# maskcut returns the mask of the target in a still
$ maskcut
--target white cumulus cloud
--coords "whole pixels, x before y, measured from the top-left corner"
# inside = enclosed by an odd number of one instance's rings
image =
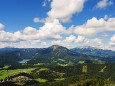
[[[112,1],[108,0],[101,0],[97,3],[96,8],[100,8],[101,9],[106,7],[109,6],[110,6],[114,3]]]
[[[44,23],[45,21],[45,19],[34,18],[33,21],[36,23]]]
[[[56,0],[52,0],[51,5],[51,10],[47,13],[49,17],[54,19],[58,19],[64,22],[68,22],[71,21],[71,18],[73,14],[81,12],[83,10],[84,4],[86,0],[60,0],[62,1]]]
[[[115,47],[115,35],[113,35],[110,40],[110,45]]]
[[[0,29],[1,31],[4,27],[4,26],[1,22],[0,24]]]
[[[96,17],[92,17],[94,18],[88,20],[87,22],[82,25],[81,25],[74,27],[73,28],[73,33],[74,33],[85,36],[94,36],[98,33],[103,32],[107,32],[107,31],[111,32],[115,31],[115,18],[109,18],[106,20],[103,18],[97,19]]]

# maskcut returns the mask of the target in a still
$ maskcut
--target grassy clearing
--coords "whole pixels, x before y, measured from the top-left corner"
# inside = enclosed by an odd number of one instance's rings
[[[50,69],[47,68],[42,68],[37,71],[38,72],[48,70]]]
[[[35,80],[38,81],[42,83],[43,82],[48,82],[46,81],[48,80],[39,78]]]
[[[65,60],[61,59],[56,59],[59,61],[65,62]]]
[[[65,80],[65,78],[57,78],[54,80],[59,81]]]
[[[86,62],[84,61],[79,61],[78,64],[84,64]]]
[[[104,72],[104,71],[107,67],[108,66],[104,66],[100,71],[100,72]]]
[[[59,66],[71,66],[68,64],[62,64],[58,63]]]
[[[20,72],[31,73],[31,71],[35,69],[36,68],[30,68],[28,69],[22,69],[10,70],[0,70],[0,79],[3,79],[9,76],[12,76],[16,74],[19,74]]]
[[[3,69],[7,69],[11,66],[9,65],[7,65],[3,67]]]

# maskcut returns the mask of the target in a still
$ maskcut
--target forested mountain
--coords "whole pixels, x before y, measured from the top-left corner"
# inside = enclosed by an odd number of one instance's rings
[[[1,48],[0,50],[0,54],[9,53],[13,53],[17,52],[18,53],[20,58],[23,59],[29,59],[33,57],[31,56],[33,56],[38,52],[40,52],[38,51],[42,49],[38,48]]]
[[[115,51],[109,50],[105,50],[93,47],[87,46],[85,47],[79,47],[71,49],[70,50],[74,52],[80,53],[92,56],[96,58],[101,59],[107,62],[115,62]]]
[[[65,64],[70,63],[70,64],[77,63],[80,59],[85,60],[91,59],[90,58],[90,56],[84,54],[72,52],[72,51],[62,46],[54,45],[53,46],[46,48],[43,49],[37,53],[34,57],[35,58],[33,58],[28,62],[31,63],[36,63],[40,62],[45,63],[49,63],[58,64],[56,63],[60,64],[58,63],[62,64],[61,63]]]
[[[115,51],[109,50],[105,50],[94,47],[87,46],[85,47],[78,47],[71,49],[71,51],[76,52],[82,53],[85,54],[94,56],[107,57],[115,57]]]
[[[114,62],[115,60],[115,53],[114,51],[106,50],[99,49],[91,47],[80,48],[76,48],[70,49],[70,50],[62,46],[54,45],[52,46],[51,46],[47,48],[1,48],[0,51],[0,64],[4,64],[3,65],[7,63],[18,63],[18,61],[25,59],[32,59],[27,63],[35,64],[40,62],[45,63],[58,64],[56,63],[61,64],[69,64],[67,63],[71,64],[78,63],[82,61],[82,62],[84,61],[86,63],[98,62],[99,61],[95,61],[95,59],[104,61],[109,62]]]
[[[94,48],[86,48],[90,50],[86,53],[85,54],[85,49],[80,50],[81,49],[67,49],[66,47],[55,45],[54,45],[47,48],[6,48],[0,49],[0,85],[3,86],[9,85],[10,86],[95,86],[114,85],[115,81],[115,72],[114,74],[115,67],[115,63],[113,63],[111,62],[114,61],[114,55],[112,58],[112,56],[115,53],[111,53],[111,56],[110,58],[109,52],[115,52],[113,51],[103,50]],[[24,60],[22,59],[30,59],[28,62],[24,63],[19,63],[20,60]],[[104,51],[106,52],[106,57],[105,55],[101,56],[102,52],[104,55]],[[112,63],[107,63],[105,62],[109,62],[109,61]],[[83,50],[84,52],[81,52]],[[86,54],[88,53],[89,51],[89,54]],[[108,51],[108,55],[107,53]],[[96,54],[97,52],[97,56]]]
[[[18,62],[24,59],[30,59],[41,49],[33,48],[1,48],[0,51],[0,66],[6,65],[10,64],[8,65],[16,64],[14,65],[18,64]]]
[[[10,65],[17,64],[17,61],[21,60],[21,59],[18,52],[16,51],[10,51],[12,52],[8,52],[0,53],[0,65],[1,67],[5,65]]]

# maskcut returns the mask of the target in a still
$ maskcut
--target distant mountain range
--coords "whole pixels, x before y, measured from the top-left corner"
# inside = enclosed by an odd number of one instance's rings
[[[115,61],[115,51],[109,50],[105,50],[94,47],[88,46],[84,46],[86,47],[77,47],[69,50],[71,50],[71,51],[84,54],[94,56],[97,58],[102,58],[107,61],[111,61],[109,62],[114,61]]]
[[[76,52],[83,53],[84,54],[96,56],[105,57],[111,57],[115,56],[115,51],[107,50],[100,49],[95,47],[87,46],[83,47],[78,47],[71,49],[71,51]]]
[[[79,61],[83,61],[88,63],[92,62],[96,59],[108,62],[114,62],[115,60],[115,51],[108,50],[104,50],[88,46],[89,47],[87,47],[68,49],[66,47],[55,45],[52,46],[47,48],[1,48],[0,51],[0,61],[1,65],[4,61],[4,63],[8,61],[9,64],[11,60],[11,63],[16,61],[16,62],[21,60],[24,59],[32,59],[27,63],[35,64],[39,63],[43,63],[60,64],[65,64],[70,63],[68,64],[78,63]]]

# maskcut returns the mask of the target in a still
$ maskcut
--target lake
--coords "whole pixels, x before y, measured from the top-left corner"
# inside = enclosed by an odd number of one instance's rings
[[[31,59],[24,59],[21,61],[18,62],[20,63],[25,63]]]

